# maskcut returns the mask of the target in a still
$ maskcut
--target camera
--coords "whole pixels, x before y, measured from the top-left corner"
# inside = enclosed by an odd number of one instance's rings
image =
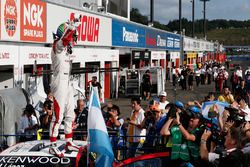
[[[221,136],[220,131],[220,130],[219,126],[215,123],[214,123],[212,119],[203,118],[202,121],[202,125],[201,123],[200,130],[202,131],[207,130],[211,131],[212,135],[211,136],[212,141],[216,142],[218,145],[222,144],[222,146],[224,142],[223,141],[223,136]]]
[[[238,109],[231,107],[225,107],[225,111],[226,109],[229,113],[229,118],[228,116],[227,121],[234,121],[236,127],[238,127],[243,123],[245,122],[245,118],[244,115],[242,115],[240,114]]]

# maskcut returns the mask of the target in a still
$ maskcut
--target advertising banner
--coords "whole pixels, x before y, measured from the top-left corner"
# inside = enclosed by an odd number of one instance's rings
[[[21,64],[26,65],[30,64],[34,64],[35,60],[37,61],[37,64],[51,64],[51,48],[47,47],[28,46],[23,46],[21,47],[20,48],[20,55],[22,55]]]
[[[113,19],[112,22],[112,46],[125,46],[130,47],[145,48],[145,28],[142,26],[125,22],[120,21]]]
[[[19,41],[20,37],[20,1],[12,0],[1,0],[1,27],[2,25],[1,32],[1,40]]]
[[[154,30],[148,29],[146,31],[146,47],[149,48],[153,48],[162,49],[166,50],[167,44],[166,33]]]
[[[46,42],[46,3],[41,1],[33,0],[21,0],[21,6],[20,10],[21,14],[20,23],[20,28],[21,32],[20,33],[20,37],[21,41],[27,41],[42,42]]]
[[[35,0],[1,0],[1,40],[16,41],[20,41],[41,42],[45,42],[46,40],[46,3],[41,1]]]
[[[0,65],[13,65],[18,66],[18,46],[4,45],[0,45]]]
[[[77,45],[81,45],[102,46],[111,46],[111,18],[107,18],[99,15],[96,15],[64,7],[59,6],[52,4],[47,4],[47,43],[52,43],[53,39],[52,32],[56,32],[57,29],[59,25],[66,22],[71,19],[80,15],[81,15],[81,23],[79,27],[78,28],[78,40]]]
[[[167,48],[165,49],[170,50],[180,50],[180,36],[178,35],[168,33],[166,34],[167,44]]]

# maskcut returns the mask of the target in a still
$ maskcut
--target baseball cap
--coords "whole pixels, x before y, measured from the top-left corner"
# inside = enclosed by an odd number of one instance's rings
[[[159,95],[160,96],[167,96],[167,93],[165,91],[161,91]]]

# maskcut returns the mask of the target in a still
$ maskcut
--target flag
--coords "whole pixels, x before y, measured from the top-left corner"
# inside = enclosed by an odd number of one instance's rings
[[[112,148],[109,137],[107,131],[107,130],[102,113],[98,94],[98,91],[96,87],[92,87],[90,99],[89,109],[88,118],[88,136],[89,148],[89,152],[95,152],[97,155],[96,163],[95,166],[100,167],[112,167],[114,156]]]
[[[211,101],[207,102],[204,102],[202,106],[202,114],[204,118],[209,118],[209,112],[215,112],[213,111],[215,107],[216,108],[217,108],[219,112],[220,115],[222,115],[225,107],[228,107],[229,105],[228,103],[217,101]]]

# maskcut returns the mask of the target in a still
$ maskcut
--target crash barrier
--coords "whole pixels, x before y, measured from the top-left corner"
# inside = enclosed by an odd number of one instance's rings
[[[166,139],[161,136],[140,136],[120,135],[122,134],[118,131],[114,130],[109,130],[108,132],[112,146],[114,153],[115,156],[117,160],[122,160],[126,159],[130,157],[130,152],[134,152],[136,156],[141,155],[146,153],[150,153],[168,151],[167,146],[164,140]],[[17,141],[21,142],[35,140],[49,139],[49,131],[47,130],[37,130],[37,135],[17,134],[8,134],[0,135],[0,137],[4,137],[5,138],[4,142],[0,145],[0,152],[8,147],[7,144],[7,138],[11,136],[15,136],[17,139]],[[86,141],[87,139],[87,131],[85,130],[75,130],[73,133],[73,139],[78,140],[82,140]],[[129,144],[130,138],[143,138],[138,144],[137,146]],[[60,139],[64,139],[64,130],[60,128],[59,133],[59,137]],[[144,139],[149,139],[150,137],[150,140],[146,140]]]

